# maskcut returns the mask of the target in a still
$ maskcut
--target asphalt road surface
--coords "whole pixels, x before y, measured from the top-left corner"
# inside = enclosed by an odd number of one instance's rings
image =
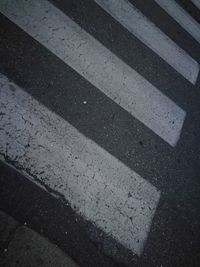
[[[21,223],[26,221],[30,228],[45,236],[57,245],[81,266],[160,266],[188,267],[199,266],[200,260],[200,73],[200,19],[199,1],[151,0],[147,1],[131,0],[49,0],[0,0],[0,208]]]

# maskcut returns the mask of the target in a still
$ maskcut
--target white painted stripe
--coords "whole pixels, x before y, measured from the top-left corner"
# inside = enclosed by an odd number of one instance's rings
[[[195,84],[198,76],[199,70],[199,64],[189,55],[167,36],[158,28],[127,0],[94,0],[98,4],[114,18],[119,22],[147,46],[153,50],[156,53],[184,77],[192,83]]]
[[[195,6],[196,4],[196,7],[200,9],[200,0],[190,0],[192,1]]]
[[[67,122],[43,106],[17,86],[11,82],[4,76],[0,74],[0,153],[11,160],[13,160],[18,167],[28,173],[33,179],[37,179],[55,191],[60,193],[71,203],[72,207],[76,205],[76,210],[87,219],[91,221],[126,247],[139,255],[141,253],[150,228],[150,225],[160,197],[159,191],[153,186],[141,177],[95,143],[81,134]]]
[[[180,135],[185,116],[185,112],[173,102],[159,91],[141,76],[117,57],[60,11],[47,1],[31,0],[18,0],[14,1],[10,0],[0,0],[0,11],[11,20],[19,26],[75,70],[114,101],[143,123],[172,146],[176,145]]]
[[[155,0],[155,2],[163,8],[174,20],[178,23],[195,39],[200,43],[200,26],[197,21],[190,16],[184,9],[173,0]]]

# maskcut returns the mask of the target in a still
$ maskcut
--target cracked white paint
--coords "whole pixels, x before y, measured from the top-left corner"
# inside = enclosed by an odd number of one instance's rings
[[[154,215],[160,196],[160,192],[153,186],[136,173],[92,141],[80,133],[68,123],[42,105],[5,77],[0,74],[0,154],[9,161],[17,168],[27,172],[34,182],[36,177],[39,181],[55,191],[61,193],[64,197],[73,207],[76,206],[76,211],[85,218],[91,221],[98,227],[110,235],[127,248],[140,255],[149,231],[152,219]]]
[[[157,54],[184,77],[194,85],[198,77],[199,69],[199,64],[188,54],[166,35],[136,8],[127,0],[94,0],[113,17],[118,21],[134,35]]]
[[[172,101],[136,72],[112,53],[74,22],[59,10],[47,1],[33,0],[0,0],[0,11],[6,16],[57,56],[110,98],[126,110],[172,146],[175,146],[179,138],[185,117],[185,112]]]
[[[199,23],[182,8],[176,1],[172,0],[153,0],[162,8],[183,28],[198,42],[200,43],[200,27]]]

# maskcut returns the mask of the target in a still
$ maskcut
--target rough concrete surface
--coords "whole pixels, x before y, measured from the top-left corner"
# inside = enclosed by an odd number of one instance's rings
[[[5,249],[9,241],[12,237],[12,236],[19,224],[11,217],[5,214],[4,212],[0,211],[0,254]]]
[[[40,266],[57,267],[76,267],[77,265],[65,254],[55,245],[49,242],[49,241],[30,229],[24,226],[20,225],[13,219],[4,213],[0,211],[0,244],[4,243],[4,247],[6,243],[7,245],[3,251],[0,255],[0,266],[11,267],[19,266],[22,267],[36,267]],[[19,227],[16,229],[17,225]]]

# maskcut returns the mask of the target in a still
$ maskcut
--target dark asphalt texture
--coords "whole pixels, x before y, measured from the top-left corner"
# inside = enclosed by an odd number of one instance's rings
[[[127,266],[161,267],[200,267],[200,95],[200,77],[195,86],[190,83],[135,37],[132,35],[91,0],[82,1],[78,0],[50,0],[60,9],[88,32],[187,112],[186,118],[180,139],[176,147],[172,148],[160,138],[101,92],[55,56],[2,15],[0,15],[0,72],[6,75],[47,107],[62,117],[84,134],[154,185],[161,191],[161,199],[157,209],[143,254],[140,258],[130,257],[128,253],[119,248],[118,253],[110,252],[109,241],[99,242],[98,236],[92,226],[83,223],[64,202],[54,198],[2,163],[0,165],[0,208],[20,221],[27,220],[32,228],[39,232],[43,232],[50,239],[57,244],[82,266],[123,266],[119,262],[124,261]],[[182,48],[188,52],[194,59],[200,62],[200,45],[157,5],[152,1],[129,0],[137,7]],[[63,240],[63,227],[67,232],[71,232],[71,240]],[[195,17],[198,11],[194,6],[190,5]],[[107,254],[115,254],[114,259]],[[87,105],[83,105],[83,101],[87,101]]]

